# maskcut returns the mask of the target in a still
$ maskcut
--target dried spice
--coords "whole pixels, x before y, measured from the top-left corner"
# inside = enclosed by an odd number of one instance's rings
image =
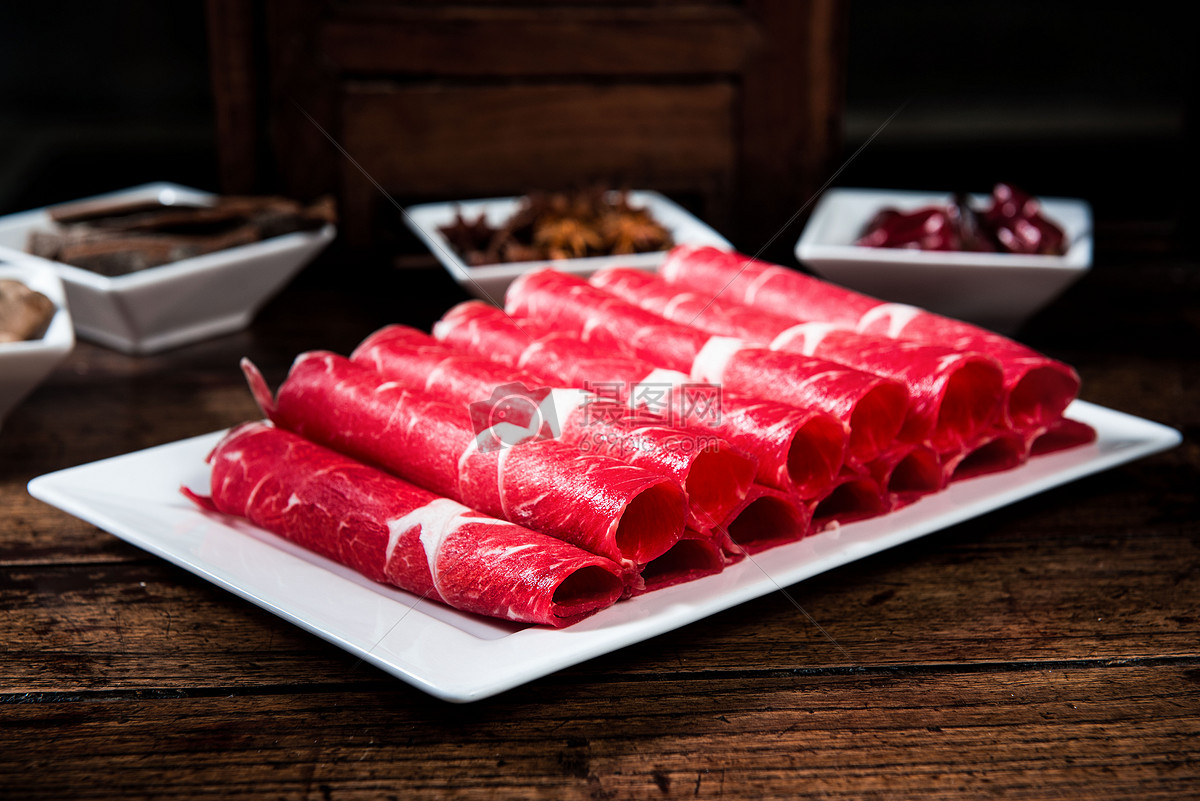
[[[219,197],[212,205],[162,204],[144,202],[102,201],[72,204],[51,209],[50,216],[56,224],[54,231],[32,231],[26,249],[33,254],[109,276],[121,275],[298,231],[313,230],[337,219],[332,199],[326,198],[307,206],[283,197]]]
[[[0,343],[22,341],[39,338],[43,335],[55,312],[55,305],[49,298],[18,281],[9,279],[0,279]]]
[[[499,226],[490,226],[484,214],[469,220],[458,211],[453,223],[439,229],[457,253],[471,266],[506,262],[552,260],[649,252],[668,249],[674,244],[669,231],[647,209],[630,204],[627,193],[595,188],[571,192],[531,193],[525,197],[516,212]]]
[[[1007,184],[1000,183],[993,189],[990,207],[983,211],[975,210],[966,195],[958,194],[949,206],[930,206],[906,213],[890,208],[881,210],[868,224],[856,244],[871,247],[909,248],[936,251],[1000,252],[1049,255],[1063,255],[1068,247],[1063,229],[1043,215],[1036,199]]]

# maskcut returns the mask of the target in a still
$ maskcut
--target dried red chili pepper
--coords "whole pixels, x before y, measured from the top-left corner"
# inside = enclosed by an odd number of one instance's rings
[[[985,220],[1005,250],[1016,253],[1060,255],[1066,252],[1065,232],[1042,214],[1040,205],[1036,199],[1008,184],[1000,183],[995,186],[992,197],[992,206],[984,215]]]
[[[947,211],[938,207],[925,207],[909,213],[904,213],[889,209],[880,213],[857,243],[864,246],[932,250],[959,250],[959,239]]]
[[[908,213],[888,207],[877,213],[868,224],[855,244],[871,247],[907,248],[937,251],[1011,252],[1015,253],[1061,255],[1066,252],[1066,238],[1062,229],[1043,215],[1037,200],[1006,183],[994,187],[991,206],[983,213],[975,209],[964,194],[957,194],[949,206],[927,206]]]

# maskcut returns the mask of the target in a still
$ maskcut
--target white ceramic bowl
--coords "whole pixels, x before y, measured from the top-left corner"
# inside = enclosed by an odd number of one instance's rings
[[[519,197],[498,198],[424,204],[405,209],[405,220],[462,288],[475,297],[502,305],[507,286],[519,276],[529,271],[549,267],[583,277],[609,266],[626,266],[654,270],[665,259],[666,251],[626,255],[543,261],[513,262],[470,267],[454,250],[439,228],[453,224],[459,210],[466,220],[475,220],[482,212],[491,226],[499,226],[517,211],[523,200]],[[669,230],[676,244],[711,245],[727,249],[733,247],[722,236],[678,205],[657,192],[641,190],[627,192],[628,201],[634,206],[646,208],[657,221]]]
[[[334,238],[336,230],[332,224],[311,232],[296,232],[112,278],[69,265],[38,259],[45,264],[53,264],[63,283],[79,337],[129,354],[148,354],[239,330],[248,325],[257,311]],[[46,208],[0,217],[0,258],[25,248],[30,230],[53,228]],[[88,199],[159,200],[165,203],[178,202],[203,203],[215,197],[211,194],[168,183],[153,183]]]
[[[820,199],[795,248],[796,257],[820,276],[835,283],[889,301],[906,303],[1009,334],[1087,272],[1092,262],[1092,222],[1090,206],[1083,200],[1038,197],[1044,214],[1064,229],[1069,248],[1063,257],[999,253],[936,252],[907,249],[861,247],[854,244],[874,215],[886,206],[908,211],[935,204],[950,204],[952,194],[860,189],[831,189]],[[975,207],[984,209],[989,203],[986,195],[973,195]]]
[[[17,254],[12,257],[0,254],[0,278],[16,280],[48,297],[56,305],[56,311],[45,333],[40,339],[8,343],[0,342],[0,426],[12,409],[40,384],[45,378],[71,351],[75,342],[71,316],[67,304],[63,285],[53,268],[42,260]]]

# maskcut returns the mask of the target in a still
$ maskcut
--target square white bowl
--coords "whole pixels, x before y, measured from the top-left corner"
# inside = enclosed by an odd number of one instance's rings
[[[824,279],[887,301],[906,303],[1008,334],[1086,273],[1092,263],[1092,219],[1090,205],[1080,199],[1038,198],[1045,215],[1063,228],[1069,248],[1064,256],[1050,256],[1000,253],[922,251],[913,249],[863,247],[854,244],[876,213],[888,207],[908,212],[928,205],[947,205],[953,200],[950,193],[863,189],[829,189],[818,203],[795,248],[797,258]],[[990,202],[987,195],[971,195],[974,206],[984,208]]]
[[[654,270],[665,260],[667,250],[626,255],[554,260],[516,262],[468,266],[439,229],[452,224],[460,211],[465,219],[474,220],[482,213],[490,226],[499,227],[520,208],[523,197],[505,197],[424,204],[408,207],[404,216],[408,225],[423,241],[459,285],[470,295],[502,306],[505,292],[510,283],[525,272],[549,267],[585,278],[603,268],[617,265]],[[658,192],[639,190],[626,193],[631,205],[646,208],[654,218],[668,230],[676,244],[711,245],[727,249],[733,247],[721,235],[681,207]]]
[[[42,260],[17,254],[12,257],[0,254],[0,278],[16,280],[48,297],[55,304],[56,310],[46,331],[40,339],[7,343],[0,342],[0,427],[11,410],[39,385],[45,378],[73,349],[75,342],[72,320],[67,303],[63,284],[53,268]]]
[[[336,226],[326,225],[317,230],[291,233],[111,278],[60,262],[38,260],[54,266],[64,286],[79,337],[130,354],[149,354],[239,330],[248,325],[258,310],[335,238]],[[55,227],[46,208],[0,217],[0,259],[16,251],[24,253],[29,233],[35,229],[51,230]],[[86,199],[90,200],[155,200],[201,204],[215,200],[215,195],[169,183],[154,183]]]

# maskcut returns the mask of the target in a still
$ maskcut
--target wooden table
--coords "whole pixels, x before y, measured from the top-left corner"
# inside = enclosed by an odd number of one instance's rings
[[[395,320],[425,326],[461,296],[438,271],[367,269],[371,292],[336,291],[332,279],[300,279],[246,332],[153,357],[131,358],[85,344],[8,420],[0,436],[0,627],[0,798],[214,797],[225,798],[859,798],[1005,796],[1016,798],[1186,798],[1200,793],[1200,518],[1197,500],[1200,410],[1200,267],[1193,261],[1159,255],[1103,257],[1091,274],[1024,330],[1026,341],[1080,367],[1085,399],[1174,426],[1186,434],[1182,447],[1063,487],[789,588],[810,619],[778,593],[473,705],[453,705],[433,699],[246,602],[28,496],[26,481],[47,472],[218,429],[257,415],[236,365],[247,354],[277,383],[296,353],[317,346],[345,352],[375,327]]]

